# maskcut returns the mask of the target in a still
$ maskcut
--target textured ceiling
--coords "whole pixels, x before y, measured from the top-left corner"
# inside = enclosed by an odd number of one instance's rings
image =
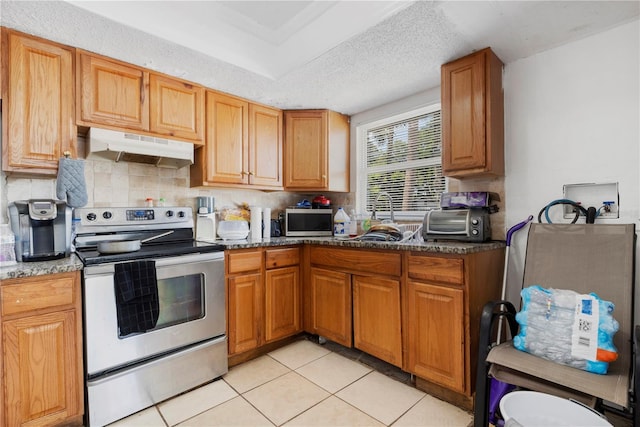
[[[163,1],[89,2],[0,0],[0,21],[2,25],[180,77],[223,91],[280,108],[328,108],[348,114],[354,114],[438,86],[440,82],[440,64],[490,45],[505,64],[637,19],[640,12],[640,1],[443,1],[403,1]]]

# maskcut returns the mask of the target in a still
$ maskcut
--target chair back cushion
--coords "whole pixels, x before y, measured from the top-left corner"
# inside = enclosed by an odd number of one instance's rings
[[[635,231],[634,224],[534,224],[530,226],[525,261],[525,270],[523,286],[539,285],[546,288],[567,289],[586,294],[594,292],[602,299],[613,302],[616,306],[613,315],[621,327],[614,337],[614,343],[621,355],[630,356],[622,358],[625,364],[630,360],[632,339]]]

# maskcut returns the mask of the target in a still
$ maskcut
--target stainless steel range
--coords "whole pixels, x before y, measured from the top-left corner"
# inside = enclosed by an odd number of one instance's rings
[[[89,425],[104,425],[221,376],[227,372],[227,345],[225,317],[224,256],[222,246],[193,240],[193,217],[191,207],[161,207],[155,208],[82,208],[74,211],[76,253],[84,264],[83,278],[86,384]],[[122,241],[140,241],[157,236],[162,236],[140,245],[140,250],[121,253],[117,251],[132,249]],[[110,248],[125,248],[106,251],[102,242],[118,242]]]

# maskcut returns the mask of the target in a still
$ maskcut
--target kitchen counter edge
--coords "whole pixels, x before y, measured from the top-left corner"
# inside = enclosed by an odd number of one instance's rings
[[[0,280],[4,280],[44,275],[69,272],[78,271],[83,269],[83,265],[79,258],[74,254],[70,254],[72,256],[56,260],[33,262],[21,262],[11,265],[0,265]]]
[[[484,243],[446,242],[408,242],[402,243],[392,242],[359,241],[338,239],[331,237],[306,238],[275,237],[269,239],[233,241],[215,241],[229,250],[265,247],[289,246],[307,244],[351,248],[424,252],[462,255],[504,248],[506,245],[504,241],[492,241]],[[19,263],[7,266],[0,265],[0,280],[28,277],[68,272],[82,270],[83,266],[80,260],[73,253],[70,257],[57,260],[36,262]]]
[[[306,244],[330,246],[353,248],[426,252],[462,255],[504,248],[507,244],[503,241],[491,241],[483,243],[471,243],[450,241],[434,242],[403,242],[405,243],[394,242],[361,241],[346,239],[340,239],[332,237],[309,237],[301,238],[275,237],[268,240],[261,239],[259,240],[227,241],[215,241],[230,250],[237,249],[278,246],[283,246],[299,244]]]

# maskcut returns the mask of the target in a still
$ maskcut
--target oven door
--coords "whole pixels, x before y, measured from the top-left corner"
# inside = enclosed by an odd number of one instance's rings
[[[159,301],[159,317],[155,328],[147,332],[120,336],[117,319],[113,263],[87,267],[84,271],[84,302],[86,357],[87,371],[89,378],[191,345],[225,335],[225,312],[224,252],[215,252],[156,259],[156,273]]]

